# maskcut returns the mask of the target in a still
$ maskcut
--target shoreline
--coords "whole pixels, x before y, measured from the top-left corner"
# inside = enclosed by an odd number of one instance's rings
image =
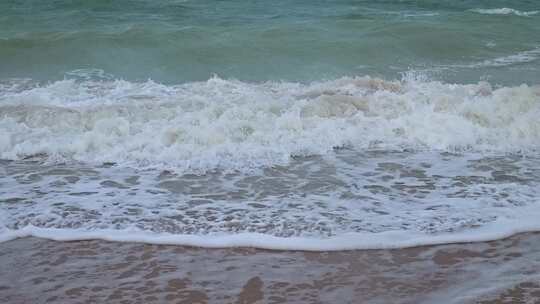
[[[540,296],[540,250],[540,233],[524,233],[501,240],[488,242],[427,246],[399,249],[384,249],[318,252],[269,250],[250,248],[211,249],[182,246],[111,242],[95,240],[59,242],[30,237],[0,243],[0,301],[6,303],[91,303],[96,302],[119,303],[363,303],[529,303]]]
[[[508,220],[495,222],[471,230],[467,230],[457,233],[442,233],[431,235],[418,233],[412,234],[407,231],[391,231],[375,233],[349,233],[322,239],[318,239],[306,237],[279,237],[257,233],[241,233],[218,236],[156,233],[141,231],[117,230],[83,231],[72,231],[68,229],[48,228],[37,227],[30,225],[20,230],[4,232],[0,237],[0,244],[23,238],[35,238],[60,242],[85,241],[96,241],[158,245],[180,246],[192,248],[209,249],[247,248],[275,251],[335,252],[362,250],[394,250],[432,246],[469,244],[499,241],[525,234],[531,234],[540,233],[540,224],[534,224],[536,215],[532,213],[525,218],[521,227],[508,228],[504,231],[493,232],[495,226],[511,226],[512,222]]]

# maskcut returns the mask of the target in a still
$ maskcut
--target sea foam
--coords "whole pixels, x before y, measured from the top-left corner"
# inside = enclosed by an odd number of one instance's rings
[[[25,80],[13,80],[0,86],[0,241],[29,236],[63,240],[99,239],[213,247],[248,246],[272,249],[331,250],[403,247],[454,242],[482,241],[500,238],[521,232],[538,230],[539,200],[540,90],[539,86],[494,87],[486,82],[467,85],[451,84],[410,77],[398,82],[366,77],[345,78],[307,84],[287,82],[249,83],[215,77],[207,81],[167,86],[153,82],[65,80],[39,86]]]
[[[476,13],[490,15],[513,15],[525,17],[529,17],[538,14],[538,11],[521,11],[510,8],[495,8],[491,9],[472,9],[471,11]]]
[[[492,59],[485,60],[480,62],[468,65],[453,65],[456,67],[481,68],[486,67],[501,67],[532,62],[538,60],[540,57],[540,48],[536,48],[529,50],[520,52],[513,54]]]
[[[454,233],[429,234],[407,231],[388,231],[376,233],[346,233],[341,235],[325,238],[291,237],[278,237],[266,234],[256,233],[242,233],[226,235],[198,235],[188,234],[184,235],[165,233],[155,233],[138,230],[116,230],[112,229],[94,230],[44,228],[28,226],[16,231],[0,231],[0,242],[26,237],[38,237],[57,241],[100,240],[122,242],[134,242],[167,245],[178,245],[211,248],[248,247],[276,250],[329,251],[344,250],[373,249],[391,249],[444,244],[482,242],[506,238],[516,234],[527,232],[540,231],[540,225],[537,220],[540,215],[537,209],[517,221],[502,220],[471,230],[467,230]]]
[[[214,78],[207,81],[174,85],[164,85],[150,81],[139,83],[123,81],[85,81],[65,80],[35,87],[5,85],[0,94],[0,158],[16,160],[42,154],[52,161],[77,161],[91,163],[110,162],[143,168],[160,167],[179,172],[224,169],[240,170],[288,163],[293,156],[324,155],[336,148],[347,147],[358,149],[404,149],[496,151],[521,151],[537,149],[540,144],[540,86],[494,87],[486,82],[468,85],[449,84],[431,81],[408,80],[391,82],[369,77],[357,77],[307,84],[280,82],[252,83]]]

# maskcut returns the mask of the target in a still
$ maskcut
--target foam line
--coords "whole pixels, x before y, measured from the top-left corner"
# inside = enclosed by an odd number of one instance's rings
[[[422,233],[412,233],[408,231],[391,231],[376,233],[349,233],[329,238],[322,239],[295,237],[286,238],[256,233],[242,233],[230,235],[188,235],[160,234],[134,230],[109,230],[89,231],[66,229],[42,228],[30,226],[15,231],[9,230],[0,234],[0,242],[4,242],[18,238],[29,237],[35,237],[59,241],[76,241],[97,239],[106,241],[125,242],[134,242],[165,245],[178,245],[211,248],[248,247],[276,250],[329,251],[369,249],[389,249],[457,243],[484,242],[506,238],[520,233],[540,231],[540,225],[537,212],[533,215],[516,221],[500,220],[478,228],[452,233],[444,233],[429,235]]]

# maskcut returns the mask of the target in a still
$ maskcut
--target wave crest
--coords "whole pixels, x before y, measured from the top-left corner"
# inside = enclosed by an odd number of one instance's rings
[[[44,86],[14,90],[4,87],[0,91],[0,159],[20,159],[34,155],[47,155],[51,160],[94,162],[113,162],[139,167],[168,167],[179,171],[223,169],[243,169],[287,163],[292,156],[325,154],[337,147],[400,149],[459,149],[513,151],[535,149],[540,145],[540,86],[494,87],[485,82],[469,85],[459,85],[417,80],[391,81],[368,77],[344,78],[330,81],[305,84],[285,82],[249,83],[215,77],[207,81],[168,86],[149,81],[141,83],[122,81],[60,81]]]

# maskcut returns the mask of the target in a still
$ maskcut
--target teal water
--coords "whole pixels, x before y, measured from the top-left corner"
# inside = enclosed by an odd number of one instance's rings
[[[400,78],[403,72],[416,71],[433,79],[461,83],[488,80],[493,83],[507,85],[524,83],[535,84],[540,78],[540,5],[537,1],[484,0],[364,1],[341,0],[278,1],[244,0],[215,1],[203,0],[167,1],[163,0],[113,1],[39,1],[1,1],[0,6],[0,79],[21,78],[50,81],[69,77],[120,78],[132,81],[153,80],[166,83],[178,83],[208,79],[213,75],[245,81],[281,80],[302,82],[357,75],[368,75],[391,79]],[[481,9],[506,9],[483,13]]]

